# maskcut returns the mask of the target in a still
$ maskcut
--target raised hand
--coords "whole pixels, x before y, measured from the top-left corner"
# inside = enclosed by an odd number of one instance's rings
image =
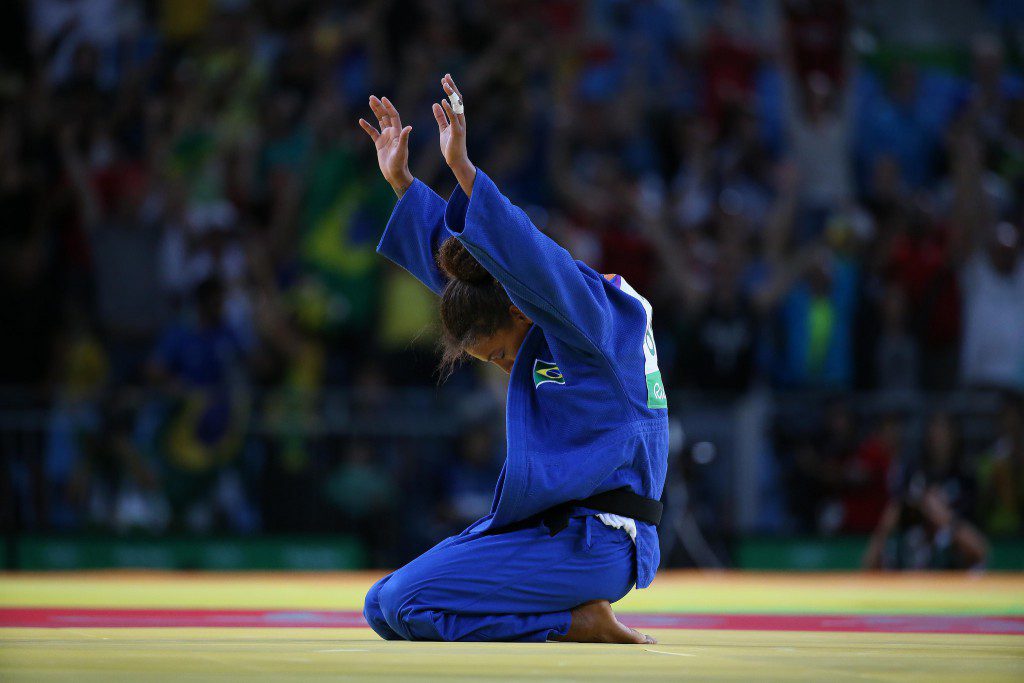
[[[369,99],[369,106],[378,120],[379,130],[364,119],[359,118],[359,124],[370,137],[375,145],[379,167],[383,175],[400,198],[413,182],[413,177],[408,167],[408,141],[412,126],[403,127],[400,116],[397,110],[387,97],[380,99],[373,95]]]
[[[453,172],[466,194],[470,196],[476,171],[475,167],[469,160],[466,143],[466,118],[464,113],[456,114],[447,98],[431,107],[438,126],[440,148],[446,162]],[[442,90],[448,96],[455,92],[461,101],[462,96],[449,73],[441,81]]]

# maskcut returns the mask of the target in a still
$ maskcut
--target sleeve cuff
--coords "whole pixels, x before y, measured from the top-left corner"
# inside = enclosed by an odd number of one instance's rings
[[[398,201],[393,210],[376,249],[378,253],[386,254],[386,245],[393,237],[392,233],[401,225],[407,222],[405,216],[423,203],[419,198],[426,192],[432,192],[419,178],[414,178],[413,182]]]
[[[459,236],[466,228],[466,217],[470,203],[470,199],[458,184],[457,184],[449,199],[445,210],[444,219],[445,226],[449,233],[455,236]],[[480,173],[478,169],[477,176],[479,180]]]
[[[477,166],[472,198],[467,196],[457,183],[448,201],[444,215],[445,227],[452,236],[460,237],[473,225],[473,221],[467,226],[467,215],[472,207],[477,207],[477,213],[481,210],[481,205],[486,206],[487,198],[492,191],[493,183],[490,178]]]
[[[394,213],[397,213],[403,209],[403,207],[414,201],[412,198],[420,195],[425,192],[432,192],[419,178],[414,178],[412,183],[395,205]]]

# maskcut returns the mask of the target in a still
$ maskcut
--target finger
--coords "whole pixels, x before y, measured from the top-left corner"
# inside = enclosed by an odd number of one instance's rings
[[[387,97],[382,98],[382,103],[387,113],[391,118],[391,124],[398,128],[402,128],[401,118],[397,109],[390,101]]]
[[[364,119],[360,118],[359,123],[360,127],[367,133],[375,143],[380,135],[380,134],[373,126]]]
[[[369,103],[372,110],[377,118],[381,128],[387,127],[385,121],[389,117],[380,99],[375,96],[371,96],[369,99]]]
[[[432,106],[432,111],[440,132],[442,132],[450,125],[440,104],[434,103]]]
[[[457,87],[450,73],[448,72],[442,80],[443,86],[446,82],[449,89],[451,90],[446,90],[446,92],[454,92],[458,94],[461,100],[462,97],[461,92]]]
[[[401,130],[399,141],[399,147],[407,147],[408,143],[409,136],[412,130],[412,126],[407,126]]]
[[[450,104],[447,100],[443,100],[441,104],[447,117],[450,122],[455,122],[458,120]]]
[[[461,94],[450,84],[446,81],[442,81],[442,87],[446,95],[450,97],[454,93],[458,95],[461,100]]]
[[[450,96],[453,93],[457,94],[460,100],[464,101],[460,92],[455,85],[453,80],[449,74],[446,74],[442,81],[442,86],[446,94]],[[457,114],[459,124],[463,126],[465,125],[465,113]]]

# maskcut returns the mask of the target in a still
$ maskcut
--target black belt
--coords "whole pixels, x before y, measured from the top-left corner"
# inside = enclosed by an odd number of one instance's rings
[[[584,499],[567,501],[542,511],[524,520],[492,531],[496,533],[531,527],[541,522],[547,527],[551,537],[565,529],[574,510],[581,507],[595,510],[599,512],[613,514],[656,525],[660,524],[664,506],[660,501],[642,496],[631,491],[626,487],[599,493]]]

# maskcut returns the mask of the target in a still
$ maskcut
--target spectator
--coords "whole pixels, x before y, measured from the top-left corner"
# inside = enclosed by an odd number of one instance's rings
[[[783,385],[802,388],[848,389],[852,380],[853,365],[851,329],[856,308],[856,289],[857,267],[853,262],[835,257],[830,251],[821,249],[808,254],[800,268],[803,274],[781,303],[779,312],[782,340],[779,356],[779,377]]]
[[[966,517],[973,509],[973,488],[971,480],[963,469],[960,436],[951,416],[937,411],[931,416],[926,428],[923,457],[919,463],[909,469],[901,489],[889,502],[872,536],[863,561],[865,567],[871,569],[977,569],[983,567],[989,553],[988,542]]]
[[[905,299],[905,322],[916,343],[919,374],[915,380],[923,388],[929,390],[951,390],[956,384],[955,370],[958,366],[958,355],[961,338],[961,293],[952,241],[948,230],[937,224],[919,203],[908,207],[894,207],[888,218],[887,232],[893,235],[884,267],[886,278],[894,285],[888,294]]]
[[[389,536],[394,534],[393,521],[398,501],[392,479],[365,444],[353,443],[346,449],[343,460],[328,476],[325,490],[327,502],[342,514],[342,528],[361,538],[374,556],[375,563],[382,564],[381,554]]]
[[[853,91],[849,83],[848,67],[834,51],[848,51],[845,21],[841,3],[826,3],[839,11],[834,16],[800,17],[793,7],[799,3],[791,3],[790,12],[794,14],[788,43],[784,48],[784,82],[786,86],[783,98],[789,143],[802,180],[801,201],[801,219],[797,235],[802,242],[815,238],[824,230],[828,215],[853,198],[850,149],[852,135]],[[823,62],[808,58],[823,51],[828,55]],[[831,34],[832,41],[822,41],[821,32]],[[812,35],[817,41],[808,40]]]
[[[845,469],[857,455],[857,420],[849,403],[841,399],[833,399],[826,407],[818,428],[797,446],[789,489],[795,493],[790,498],[791,507],[802,530],[831,534],[837,533],[844,522],[843,492]]]
[[[876,378],[875,387],[880,390],[910,392],[918,387],[919,357],[916,342],[909,332],[907,322],[906,298],[899,288],[890,288],[885,294],[882,301],[882,330],[877,342],[875,364]]]
[[[1006,222],[996,225],[986,249],[974,253],[964,266],[962,277],[964,297],[964,337],[962,363],[963,380],[970,385],[1020,390],[1024,385],[1024,263],[1020,233],[1016,226]]]
[[[881,518],[887,504],[891,476],[904,448],[904,418],[896,412],[889,412],[882,417],[876,430],[865,439],[851,456],[841,463],[840,486],[843,507],[842,530],[848,533],[866,534],[872,531]]]
[[[112,359],[114,380],[120,383],[139,381],[145,357],[155,336],[165,323],[169,312],[168,303],[159,278],[159,263],[162,226],[146,200],[151,199],[147,169],[140,163],[127,159],[116,141],[106,136],[91,141],[90,157],[105,160],[100,167],[89,169],[77,148],[73,129],[65,129],[61,140],[63,160],[78,198],[80,215],[88,238],[95,276],[97,318]]]
[[[750,388],[754,378],[755,346],[758,335],[758,324],[752,304],[740,289],[739,277],[730,270],[736,266],[721,261],[717,266],[715,280],[708,302],[695,322],[694,351],[689,363],[696,385],[705,391],[740,393]]]
[[[944,412],[935,412],[928,421],[924,438],[924,451],[922,461],[917,472],[931,486],[936,487],[942,495],[943,499],[953,512],[962,517],[972,517],[975,509],[975,484],[972,475],[965,469],[962,436],[953,416]]]
[[[911,491],[905,499],[888,503],[863,559],[863,566],[868,569],[913,570],[918,571],[926,569],[955,570],[983,568],[989,553],[988,542],[971,523],[956,518],[939,489],[929,486],[923,492]]]
[[[161,446],[165,459],[165,476],[169,495],[178,519],[194,529],[206,529],[216,522],[217,488],[225,467],[238,453],[248,408],[239,390],[244,362],[253,356],[254,350],[244,347],[226,325],[223,312],[224,286],[217,278],[202,281],[196,291],[196,307],[193,320],[170,327],[159,341],[148,370],[151,381],[171,399],[171,415]],[[238,513],[231,523],[244,525],[248,512],[244,507],[225,513]]]
[[[938,151],[938,125],[929,118],[943,109],[941,101],[937,102],[922,88],[918,69],[909,62],[900,62],[893,68],[888,80],[888,91],[876,94],[868,103],[859,137],[858,156],[865,175],[873,171],[882,159],[891,159],[899,169],[899,176],[911,189],[920,189],[934,178]]]
[[[1018,535],[1024,531],[1024,409],[1020,396],[1007,395],[1000,413],[997,438],[982,457],[979,464],[978,477],[980,512],[979,518],[988,532],[995,536]]]

